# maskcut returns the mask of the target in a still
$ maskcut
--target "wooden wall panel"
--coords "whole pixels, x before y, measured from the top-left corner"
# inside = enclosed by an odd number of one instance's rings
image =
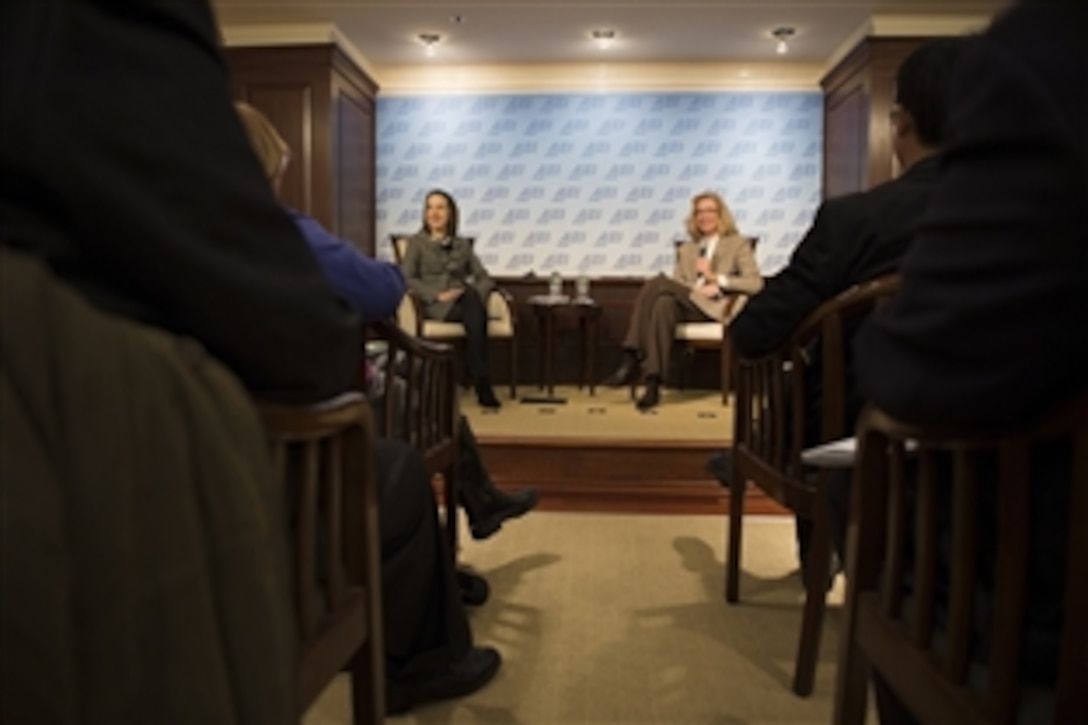
[[[864,40],[821,80],[825,95],[824,198],[865,190],[895,177],[900,172],[892,148],[889,114],[893,105],[896,73],[903,59],[929,38],[871,38]]]
[[[335,201],[337,224],[340,236],[371,256],[375,254],[375,156],[374,152],[375,126],[372,102],[342,92],[335,98],[335,152],[339,162],[337,169]]]
[[[870,104],[865,83],[856,83],[851,86],[828,95],[825,114],[825,163],[823,183],[824,198],[831,198],[865,188],[869,171],[868,166],[868,117]]]
[[[316,218],[323,226],[367,252],[373,254],[375,227],[375,142],[374,99],[378,86],[334,44],[297,46],[228,48],[226,54],[236,98],[248,101],[267,115],[292,148],[292,162],[285,177],[282,201]]]

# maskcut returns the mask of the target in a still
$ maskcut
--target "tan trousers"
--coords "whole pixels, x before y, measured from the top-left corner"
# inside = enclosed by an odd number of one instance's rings
[[[643,356],[642,371],[645,376],[657,376],[663,378],[668,369],[671,351],[675,336],[676,325],[681,322],[710,320],[711,319],[690,300],[691,289],[669,277],[658,276],[644,282],[633,307],[632,315],[623,344],[625,349],[637,352]]]

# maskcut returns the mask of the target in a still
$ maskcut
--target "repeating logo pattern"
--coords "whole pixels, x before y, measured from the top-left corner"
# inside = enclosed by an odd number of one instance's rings
[[[722,92],[718,93],[674,93],[380,97],[377,108],[377,220],[379,236],[419,229],[424,195],[435,186],[449,191],[460,204],[462,234],[476,237],[479,256],[492,273],[499,276],[541,275],[644,276],[673,270],[675,240],[682,239],[692,196],[707,189],[720,192],[732,209],[742,233],[760,238],[756,256],[765,275],[781,269],[810,223],[821,196],[822,142],[822,95],[818,92]],[[388,257],[388,245],[379,244],[379,253]]]

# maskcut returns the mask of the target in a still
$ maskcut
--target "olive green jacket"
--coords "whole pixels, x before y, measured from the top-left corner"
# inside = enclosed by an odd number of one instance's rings
[[[0,535],[0,636],[5,664],[0,677],[0,721],[15,723],[276,723],[293,721],[295,639],[286,558],[285,494],[272,474],[265,436],[246,393],[231,374],[193,341],[98,311],[33,258],[0,247],[0,501],[4,520]]]

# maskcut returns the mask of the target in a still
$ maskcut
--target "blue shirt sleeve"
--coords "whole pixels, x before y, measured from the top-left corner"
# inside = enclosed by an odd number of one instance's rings
[[[398,266],[368,257],[343,240],[328,232],[315,220],[299,212],[291,210],[292,217],[310,247],[333,290],[355,308],[366,322],[387,319],[394,315],[406,291],[405,281]]]

